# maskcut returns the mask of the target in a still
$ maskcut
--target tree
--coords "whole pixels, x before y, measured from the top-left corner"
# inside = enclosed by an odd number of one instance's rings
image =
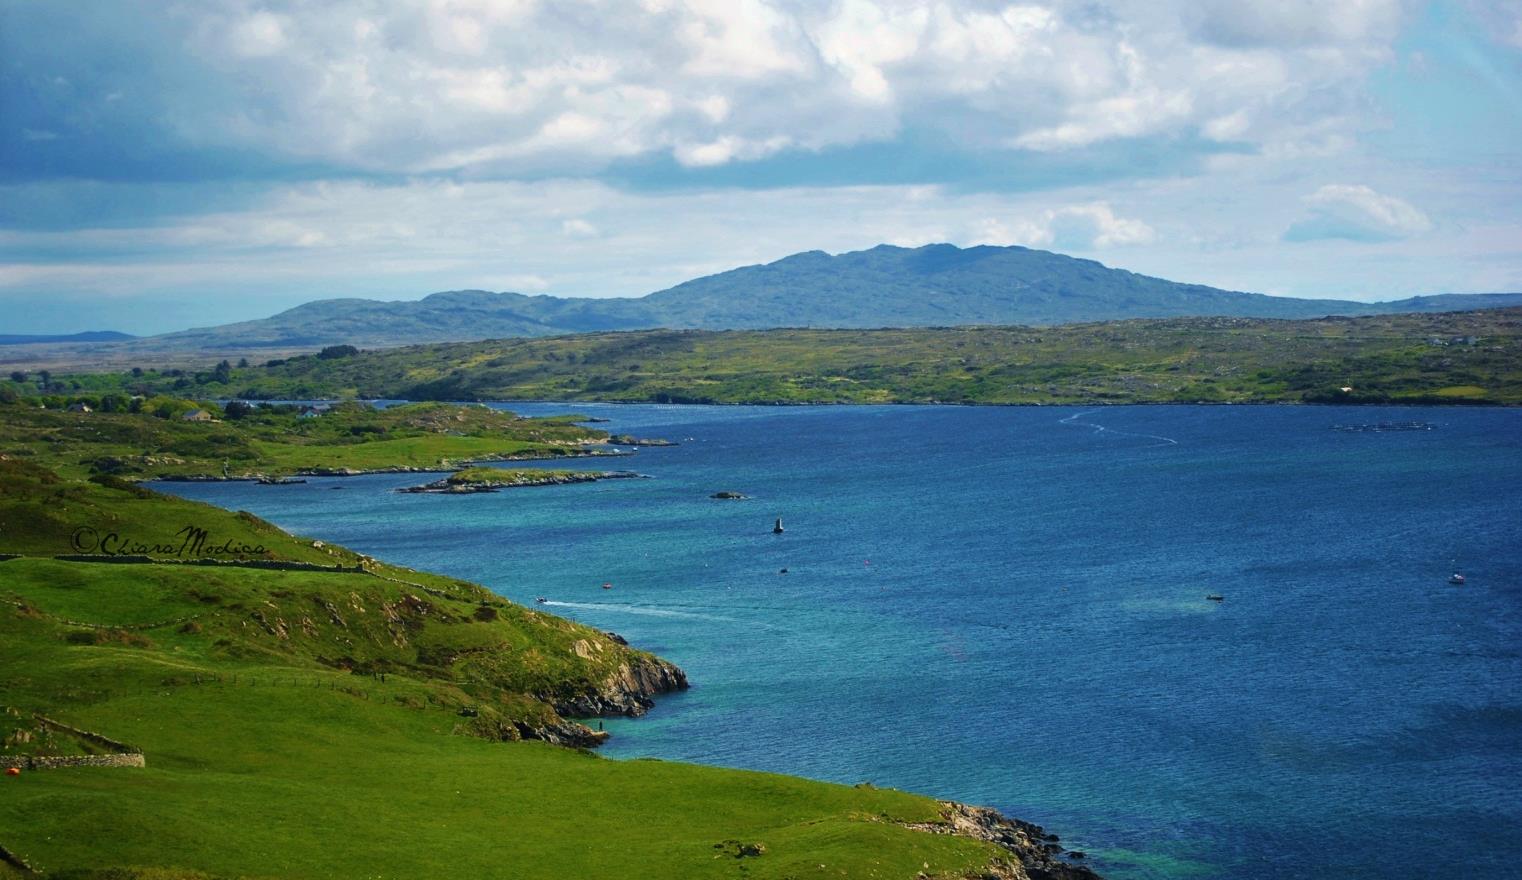
[[[28,377],[28,373],[24,371],[12,371],[10,374],[11,381],[18,383],[23,383],[27,381]]]
[[[249,367],[249,362],[247,358],[243,357],[238,361],[237,367],[241,369]]]
[[[225,417],[229,420],[239,420],[255,412],[255,408],[247,402],[240,400],[230,400],[225,404],[224,409]]]
[[[359,351],[354,345],[335,345],[323,348],[318,355],[318,359],[336,359],[358,355]]]
[[[40,382],[40,386],[43,391],[47,390],[51,383],[51,372],[45,369],[44,370],[40,370],[38,374]]]
[[[229,361],[225,359],[218,363],[212,375],[212,381],[224,384],[230,380],[232,367]]]

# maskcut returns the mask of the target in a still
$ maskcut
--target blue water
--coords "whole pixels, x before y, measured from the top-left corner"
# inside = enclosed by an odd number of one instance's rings
[[[1114,878],[1518,877],[1522,848],[1522,411],[1256,407],[1036,408],[750,408],[521,404],[511,408],[536,415],[571,410],[614,419],[603,429],[687,440],[678,448],[646,448],[621,463],[654,477],[458,497],[391,493],[417,476],[316,479],[304,485],[165,484],[165,490],[262,515],[293,531],[336,541],[392,561],[469,578],[523,603],[546,595],[552,611],[616,632],[683,665],[695,684],[642,719],[612,722],[611,757],[648,755],[889,786],[980,803],[1047,825]],[[1439,424],[1432,432],[1343,434],[1331,424],[1417,418]],[[751,501],[711,501],[717,490],[744,491]],[[1463,588],[1445,583],[1455,564],[1469,576]],[[786,534],[770,534],[773,517],[784,516]]]

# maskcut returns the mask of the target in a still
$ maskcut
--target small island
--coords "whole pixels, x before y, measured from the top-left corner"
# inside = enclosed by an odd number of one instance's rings
[[[640,438],[627,434],[610,436],[606,442],[612,445],[617,445],[639,447],[668,447],[680,445],[673,441],[656,438]]]
[[[443,479],[426,484],[401,488],[396,491],[407,493],[466,494],[498,491],[505,488],[583,483],[611,479],[635,478],[643,475],[628,471],[583,471],[536,469],[511,469],[484,467],[476,467],[457,472]]]

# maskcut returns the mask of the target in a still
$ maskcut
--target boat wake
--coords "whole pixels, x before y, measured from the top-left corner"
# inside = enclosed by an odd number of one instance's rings
[[[1059,423],[1092,428],[1096,434],[1105,433],[1121,436],[1149,439],[1159,441],[1140,448],[1153,448],[1172,445],[1180,445],[1178,440],[1165,436],[1123,431],[1112,429],[1096,423],[1079,421],[1083,417],[1095,414],[1097,411],[1092,410],[1076,413],[1059,420]]]
[[[594,603],[547,600],[538,604],[542,606],[557,607],[606,612],[622,613],[645,616],[703,620],[719,622],[737,622],[732,618],[727,617],[636,605],[613,603]]]

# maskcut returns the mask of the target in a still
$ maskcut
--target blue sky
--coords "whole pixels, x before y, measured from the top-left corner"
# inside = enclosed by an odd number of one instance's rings
[[[4,333],[110,329],[147,333],[260,317],[308,300],[346,295],[409,300],[442,289],[478,288],[578,296],[636,296],[700,275],[815,248],[838,252],[891,243],[1019,244],[1062,251],[1162,277],[1267,293],[1376,300],[1443,291],[1522,291],[1522,4],[1511,2],[1152,0],[1148,2],[788,2],[784,0],[461,0],[66,4],[13,0],[0,5],[0,311]]]

